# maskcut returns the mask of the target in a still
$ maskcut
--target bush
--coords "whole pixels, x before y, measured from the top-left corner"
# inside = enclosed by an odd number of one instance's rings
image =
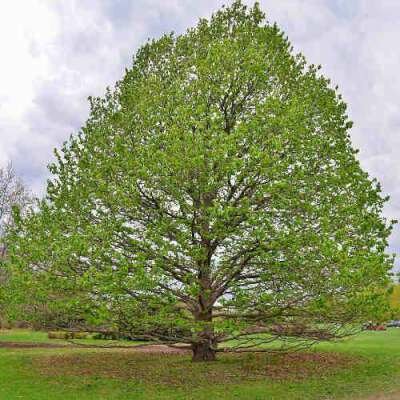
[[[85,339],[89,337],[88,333],[84,332],[68,332],[71,334],[71,338],[76,339]]]
[[[84,332],[78,332],[58,331],[51,331],[53,332],[48,332],[48,338],[51,339],[65,339],[63,340],[72,339],[84,339],[88,337],[88,333]]]
[[[119,333],[115,332],[100,332],[93,335],[92,338],[98,340],[117,340],[121,338]]]
[[[68,332],[48,332],[48,338],[51,339],[68,339]]]
[[[10,323],[5,319],[1,319],[0,317],[0,329],[11,329],[12,327]]]

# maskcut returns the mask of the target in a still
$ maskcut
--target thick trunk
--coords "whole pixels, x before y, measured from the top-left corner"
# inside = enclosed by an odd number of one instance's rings
[[[193,355],[192,360],[197,362],[212,361],[216,360],[216,346],[217,342],[215,338],[212,313],[214,301],[212,297],[211,262],[212,252],[211,247],[211,243],[208,237],[209,231],[209,221],[206,219],[201,222],[202,231],[202,245],[204,252],[204,259],[198,263],[199,271],[198,270],[199,287],[200,291],[198,297],[198,307],[194,313],[194,320],[198,323],[197,327],[199,330],[192,344]],[[205,193],[203,197],[205,206],[208,207],[212,204],[212,198]]]
[[[195,315],[195,319],[202,324],[202,330],[198,334],[196,340],[192,344],[192,348],[193,354],[192,361],[214,361],[216,358],[216,351],[217,341],[215,340],[214,329],[212,322],[212,311],[210,307],[208,310],[203,310],[199,313]]]
[[[214,346],[213,348],[213,344],[208,341],[203,341],[201,342],[193,343],[192,346],[193,355],[192,357],[192,361],[197,362],[211,361],[215,361],[216,359],[216,352]]]

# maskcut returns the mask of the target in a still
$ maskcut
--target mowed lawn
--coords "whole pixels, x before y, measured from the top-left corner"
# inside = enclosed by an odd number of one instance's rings
[[[40,399],[61,400],[112,399],[150,400],[155,399],[239,399],[264,400],[353,399],[385,399],[380,396],[389,393],[390,399],[400,399],[400,329],[391,329],[384,332],[366,332],[340,343],[320,345],[309,353],[298,353],[286,356],[273,356],[261,353],[236,355],[220,354],[218,362],[194,364],[190,362],[190,354],[164,354],[140,352],[130,347],[124,349],[74,348],[0,348],[0,399],[8,400],[21,399],[33,400]],[[54,340],[49,341],[44,333],[21,331],[0,331],[0,342],[17,341],[21,342],[54,343],[59,342]],[[89,340],[86,344],[95,342]]]

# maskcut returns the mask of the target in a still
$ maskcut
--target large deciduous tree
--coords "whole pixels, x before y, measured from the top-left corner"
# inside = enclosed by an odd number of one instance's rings
[[[53,294],[63,292],[63,300],[83,316],[119,327],[133,337],[191,343],[194,360],[213,360],[219,344],[231,339],[242,350],[276,338],[317,340],[333,338],[344,333],[346,328],[377,315],[384,304],[384,293],[393,259],[384,253],[392,224],[380,216],[386,198],[381,197],[379,184],[361,169],[349,137],[350,124],[342,98],[315,65],[307,65],[303,55],[294,54],[287,38],[279,28],[266,22],[258,4],[249,9],[237,0],[181,36],[170,34],[146,44],[135,55],[132,67],[104,98],[91,98],[91,114],[85,126],[65,144],[51,168],[54,177],[49,181],[47,196],[38,211],[21,220],[12,241],[12,266],[15,276],[48,299],[61,299]]]

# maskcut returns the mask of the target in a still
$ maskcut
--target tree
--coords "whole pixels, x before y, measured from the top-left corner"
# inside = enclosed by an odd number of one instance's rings
[[[6,246],[1,240],[7,231],[13,223],[12,211],[14,207],[24,210],[30,205],[32,204],[32,196],[21,181],[17,176],[13,168],[11,162],[4,168],[0,168],[0,258],[4,258],[6,251]]]
[[[397,284],[395,284],[391,287],[390,296],[390,302],[392,314],[391,313],[390,318],[393,318],[398,319],[400,316],[400,286],[397,282]]]
[[[57,160],[50,168],[53,176],[39,211],[20,221],[12,239],[12,268],[16,281],[23,276],[24,293],[34,293],[45,301],[64,293],[62,307],[71,307],[93,323],[106,323],[130,333],[132,337],[191,344],[195,361],[213,360],[222,343],[234,339],[238,350],[253,349],[256,344],[280,338],[281,342],[331,339],[345,334],[348,328],[379,313],[385,306],[385,292],[393,259],[384,253],[392,224],[380,216],[386,198],[381,197],[379,184],[361,169],[348,135],[351,127],[342,98],[313,64],[308,66],[302,54],[294,54],[290,43],[277,26],[266,23],[258,4],[248,10],[239,0],[180,36],[169,34],[145,44],[135,56],[132,67],[104,98],[91,98],[91,113],[86,125],[57,152]]]
[[[13,215],[13,209],[17,209],[23,212],[32,204],[32,196],[18,177],[13,168],[10,162],[5,168],[0,167],[0,325],[1,327],[3,314],[3,289],[7,282],[8,276],[7,271],[2,267],[7,253],[7,248],[5,239],[5,235],[12,226],[14,222]]]

